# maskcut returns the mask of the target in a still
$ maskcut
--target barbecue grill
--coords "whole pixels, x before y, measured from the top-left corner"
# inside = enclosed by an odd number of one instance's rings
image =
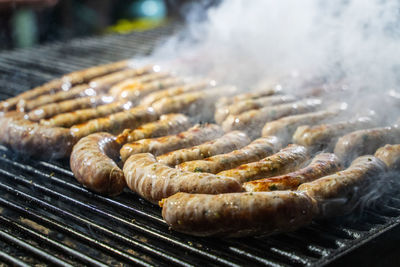
[[[316,222],[295,232],[260,238],[228,239],[194,237],[170,231],[160,215],[160,208],[145,201],[132,192],[127,190],[117,197],[109,198],[91,192],[81,186],[74,178],[67,161],[59,161],[27,159],[15,154],[0,145],[0,261],[13,265],[22,266],[45,263],[64,266],[97,265],[182,265],[186,266],[203,264],[235,266],[241,265],[294,266],[311,266],[324,265],[334,262],[344,255],[365,244],[388,231],[393,231],[400,223],[400,199],[391,194],[373,208],[366,208],[354,215],[323,222]],[[123,35],[112,35],[75,40],[68,43],[56,43],[40,47],[0,53],[0,98],[5,99],[68,72],[96,65],[149,53],[156,43],[179,27],[176,22],[154,30]]]

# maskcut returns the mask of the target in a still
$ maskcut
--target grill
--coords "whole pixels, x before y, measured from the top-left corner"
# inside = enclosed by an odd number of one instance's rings
[[[0,146],[0,261],[19,266],[39,264],[51,264],[65,266],[98,265],[141,265],[146,266],[171,264],[187,266],[204,264],[233,266],[248,265],[287,266],[308,266],[325,265],[397,226],[400,221],[400,198],[389,196],[374,208],[367,208],[355,215],[324,222],[316,222],[298,231],[262,238],[229,239],[197,238],[170,231],[160,216],[160,208],[149,203],[127,190],[117,197],[109,198],[92,193],[77,183],[68,167],[68,161],[43,161],[23,158]],[[33,87],[67,72],[151,52],[156,43],[179,27],[175,22],[164,27],[149,31],[123,35],[112,35],[75,40],[68,43],[57,43],[41,47],[0,53],[0,98],[6,98]]]

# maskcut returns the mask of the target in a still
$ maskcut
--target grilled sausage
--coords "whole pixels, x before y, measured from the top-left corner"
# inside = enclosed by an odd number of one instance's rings
[[[122,132],[125,128],[135,128],[143,124],[148,122],[155,121],[158,117],[155,113],[153,109],[139,106],[134,108],[124,111],[112,114],[106,117],[94,119],[82,124],[76,125],[70,128],[72,134],[78,138],[81,138],[88,135],[92,133],[105,131],[113,133],[118,133]]]
[[[354,120],[331,123],[318,125],[314,126],[310,126],[306,125],[298,127],[292,137],[294,143],[308,147],[317,150],[333,150],[333,147],[339,137],[347,133],[357,130],[372,127],[373,123],[372,119],[368,117],[361,117]]]
[[[263,191],[286,190],[292,190],[297,188],[300,184],[312,181],[335,172],[339,171],[341,168],[341,164],[337,156],[333,154],[329,153],[321,153],[314,158],[309,165],[304,168],[294,172],[279,176],[252,181],[243,184],[244,189],[249,192]]]
[[[397,145],[384,145],[386,146],[380,148],[376,151],[375,156],[376,157],[383,161],[387,166],[389,170],[394,170],[399,171],[400,169],[400,144],[395,144]]]
[[[221,97],[216,103],[216,107],[220,107],[225,106],[245,100],[253,99],[257,99],[262,97],[269,96],[276,94],[277,94],[282,90],[275,88],[266,88],[268,89],[256,90],[254,92],[238,94],[238,95],[231,97]]]
[[[241,191],[240,184],[234,179],[227,177],[222,177],[211,174],[203,173],[182,172],[176,169],[169,167],[157,162],[154,156],[149,153],[141,153],[129,157],[124,165],[123,170],[128,187],[149,201],[156,203],[162,199],[172,195],[178,192],[201,193],[215,194],[229,192],[236,192]]]
[[[164,219],[171,228],[179,232],[197,236],[224,236],[235,237],[255,235],[268,235],[282,232],[293,231],[310,223],[317,211],[317,206],[314,200],[306,194],[301,192],[283,191],[275,191],[277,192],[231,193],[214,195],[204,194],[198,194],[178,193],[170,197],[163,200],[160,204],[162,207],[162,215]]]
[[[277,152],[281,147],[280,141],[277,137],[273,136],[266,137],[257,139],[244,148],[230,152],[231,153],[217,155],[207,158],[203,160],[198,160],[186,162],[177,165],[177,168],[183,171],[200,172],[206,172],[215,174],[222,171],[234,168],[242,164],[257,161],[270,155]]]
[[[232,115],[228,116],[226,120],[222,124],[224,131],[239,130],[246,131],[250,135],[255,137],[260,136],[262,127],[264,126],[266,122],[278,119],[290,115],[304,113],[309,112],[314,110],[321,105],[321,101],[317,99],[307,99],[301,101],[262,108],[257,110],[251,110],[243,113],[239,115]]]
[[[35,155],[40,157],[53,158],[62,158],[68,156],[71,151],[72,147],[76,140],[68,129],[63,128],[42,126],[37,123],[32,122],[23,118],[23,114],[19,112],[13,112],[7,113],[2,117],[0,117],[0,137],[0,142],[4,145],[14,150],[22,153],[25,155]]]
[[[174,87],[159,91],[150,94],[141,100],[140,104],[143,105],[150,105],[159,100],[162,99],[169,97],[175,96],[194,91],[199,91],[197,90],[203,89],[211,85],[209,81],[198,81],[200,82],[195,82],[183,85],[175,86]]]
[[[378,148],[387,144],[395,144],[400,143],[400,128],[396,126],[390,127],[384,127],[362,130],[355,131],[344,136],[339,139],[335,146],[334,153],[346,163],[350,162],[355,158],[362,155],[366,155],[373,154]]]
[[[221,128],[217,125],[213,124],[198,124],[184,132],[179,133],[179,134],[149,139],[143,139],[130,144],[126,144],[122,147],[120,151],[121,158],[124,162],[130,155],[149,152],[157,156],[171,151],[203,143],[203,142],[211,140],[220,136],[222,136],[223,132]]]
[[[271,96],[268,96],[260,98],[253,99],[253,98],[242,100],[227,106],[223,106],[216,109],[215,115],[214,117],[216,122],[220,124],[225,120],[227,116],[232,115],[237,115],[249,110],[262,108],[263,107],[271,106],[279,104],[294,102],[295,101],[295,97],[291,95],[275,95]]]
[[[141,139],[158,137],[170,134],[175,134],[185,130],[190,126],[189,119],[185,115],[181,114],[168,114],[166,115],[162,115],[159,120],[145,124],[135,129],[125,129],[122,133],[117,136],[116,142],[122,145],[126,143],[134,142]]]
[[[219,154],[226,153],[244,146],[250,143],[250,139],[243,133],[238,131],[235,131],[228,133],[217,139],[212,140],[202,144],[188,148],[185,148],[164,154],[157,157],[157,161],[168,166],[174,166],[183,162],[200,159],[202,159]]]
[[[70,160],[70,167],[76,178],[81,184],[94,191],[102,194],[111,195],[116,195],[121,193],[126,184],[122,170],[118,166],[113,159],[117,159],[118,156],[119,146],[115,141],[115,136],[107,133],[95,133],[80,139],[77,144],[73,148]]]
[[[238,167],[218,173],[218,175],[222,176],[233,177],[242,183],[264,177],[270,177],[294,171],[301,167],[308,159],[308,154],[306,148],[296,145],[290,145],[285,148],[274,154],[259,161],[241,165]]]
[[[376,181],[381,173],[385,172],[386,168],[385,164],[380,160],[370,155],[369,155],[356,158],[348,168],[340,172],[321,178],[309,183],[304,183],[298,187],[298,191],[303,191],[316,200],[319,207],[319,217],[328,217],[342,215],[349,212],[355,208],[361,196],[369,190],[368,185],[372,180]]]
[[[296,115],[289,116],[276,120],[269,122],[265,124],[262,130],[262,136],[267,136],[274,135],[279,137],[283,141],[287,143],[291,142],[292,136],[297,127],[301,125],[308,124],[314,124],[321,121],[334,116],[338,114],[339,110],[337,109],[331,109],[329,110],[325,110]]]

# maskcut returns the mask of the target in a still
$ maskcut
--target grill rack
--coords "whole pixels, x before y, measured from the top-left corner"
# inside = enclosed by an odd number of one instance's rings
[[[19,266],[24,266],[44,263],[65,266],[98,265],[139,265],[146,266],[168,264],[187,266],[205,264],[235,266],[255,264],[271,266],[314,266],[328,264],[343,255],[398,225],[400,221],[400,199],[392,196],[377,208],[366,208],[360,216],[340,218],[329,222],[316,222],[295,232],[263,238],[221,239],[213,238],[197,238],[170,231],[160,215],[160,208],[149,203],[127,190],[118,197],[110,198],[94,194],[78,184],[69,169],[67,161],[43,161],[32,159],[23,159],[0,145],[0,261]],[[141,54],[148,54],[158,40],[174,31],[179,25],[173,23],[168,26],[150,31],[125,35],[113,35],[75,40],[66,44],[60,43],[34,48],[9,52],[0,54],[0,98],[6,98],[31,88],[64,73]]]

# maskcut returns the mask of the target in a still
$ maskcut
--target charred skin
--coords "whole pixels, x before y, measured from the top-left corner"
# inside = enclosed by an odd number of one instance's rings
[[[317,201],[319,208],[319,217],[329,217],[343,215],[350,212],[356,207],[361,196],[369,190],[369,185],[379,179],[379,175],[386,171],[386,165],[379,159],[370,155],[369,155],[356,158],[347,169],[325,177],[316,180],[312,182],[302,184],[298,187],[298,191],[302,191],[306,193]]]
[[[381,160],[385,163],[389,170],[399,171],[400,169],[400,144],[395,144],[397,145],[385,145],[385,146],[378,149],[375,153],[375,157],[379,158]]]
[[[244,189],[249,192],[265,191],[286,190],[292,190],[297,188],[300,184],[313,181],[324,176],[328,175],[341,170],[341,163],[337,156],[333,154],[329,153],[321,153],[314,158],[309,165],[304,168],[294,172],[279,176],[257,180],[249,182],[243,184]]]
[[[123,172],[112,158],[116,159],[118,156],[119,144],[115,142],[115,136],[107,133],[96,133],[83,138],[75,145],[71,154],[70,163],[71,170],[78,181],[86,187],[98,193],[109,195],[117,195],[121,193],[126,184]]]
[[[178,192],[199,193],[216,194],[230,192],[237,192],[242,190],[240,184],[235,180],[231,178],[218,176],[212,174],[184,172],[178,170],[157,162],[154,156],[149,153],[143,153],[130,156],[124,164],[123,170],[128,187],[150,202],[156,203],[162,199],[170,196]]]
[[[383,146],[387,144],[396,144],[400,143],[400,128],[396,126],[391,126],[389,127],[385,127],[362,130],[355,131],[344,136],[339,139],[335,146],[334,153],[346,163],[350,162],[355,158],[362,155],[369,155],[374,153],[378,148]]]
[[[63,158],[69,156],[73,146],[77,140],[68,129],[56,127],[49,127],[40,125],[37,123],[24,119],[23,114],[15,111],[6,113],[0,119],[0,129],[1,143],[15,151],[22,153],[25,155],[35,155],[40,157],[53,158]]]
[[[310,223],[317,212],[317,206],[314,200],[306,194],[301,192],[281,191],[274,192],[230,193],[213,195],[205,194],[198,194],[178,193],[168,198],[164,199],[160,204],[162,207],[162,216],[169,226],[174,230],[184,233],[197,236],[220,236],[237,237],[255,235],[269,235],[281,232],[293,231]]]
[[[279,139],[275,136],[266,137],[257,139],[244,148],[230,152],[231,153],[217,155],[207,158],[203,160],[198,160],[186,162],[177,165],[177,168],[183,171],[198,172],[204,172],[211,173],[215,174],[222,171],[234,168],[242,164],[257,161],[270,155],[277,152],[282,146]]]
[[[182,114],[168,114],[160,116],[160,119],[154,122],[148,123],[134,129],[125,129],[122,133],[117,136],[116,142],[122,145],[128,143],[137,141],[141,139],[158,137],[170,134],[176,134],[190,127],[190,123],[188,117]]]
[[[237,149],[246,145],[250,143],[250,139],[243,133],[238,131],[234,131],[224,135],[221,137],[207,142],[193,147],[181,149],[164,154],[157,157],[157,161],[168,166],[174,166],[183,162],[194,160],[202,159],[219,154],[221,154]]]
[[[304,147],[296,145],[289,145],[289,146],[270,156],[259,161],[241,165],[238,167],[218,173],[217,175],[223,176],[232,177],[236,179],[242,183],[261,178],[266,177],[270,177],[283,174],[294,171],[300,168],[307,161],[308,157],[307,149]]]
[[[175,135],[171,135],[157,138],[147,139],[143,139],[130,144],[126,144],[120,149],[121,160],[126,161],[131,155],[141,153],[145,153],[149,152],[157,156],[171,151],[195,145],[198,145],[206,141],[208,141],[223,135],[223,131],[218,125],[212,124],[205,124],[201,125],[196,125],[188,130]]]

